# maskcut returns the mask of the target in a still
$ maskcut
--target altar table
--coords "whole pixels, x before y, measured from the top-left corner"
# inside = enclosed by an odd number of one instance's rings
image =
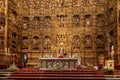
[[[38,65],[39,69],[44,70],[76,70],[77,68],[78,63],[79,59],[77,58],[39,58]]]

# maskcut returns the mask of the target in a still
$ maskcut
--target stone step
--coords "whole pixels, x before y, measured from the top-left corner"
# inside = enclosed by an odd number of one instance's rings
[[[89,76],[94,77],[96,75],[94,74],[95,75],[91,74],[11,74],[11,76],[34,76],[32,77],[36,76],[34,77],[39,76],[37,77],[41,76],[40,77],[42,76],[45,77],[49,76],[47,77],[52,76],[55,77],[53,76],[62,77],[66,76],[70,77],[70,76],[74,77],[78,76],[87,77]]]
[[[105,80],[105,78],[103,77],[16,77],[12,76],[14,77],[10,77],[7,79],[12,80],[10,79],[19,80],[23,79],[26,80],[32,80],[30,79],[35,80]]]

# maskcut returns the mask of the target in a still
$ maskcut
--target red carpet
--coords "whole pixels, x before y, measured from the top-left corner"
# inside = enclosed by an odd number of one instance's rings
[[[104,75],[102,72],[100,74],[99,72],[92,68],[82,68],[78,70],[40,70],[37,68],[25,68],[18,70],[14,72],[11,75],[9,79],[12,80],[19,80],[17,79],[22,80],[20,79],[29,80],[34,80],[32,79],[37,80],[105,80]]]

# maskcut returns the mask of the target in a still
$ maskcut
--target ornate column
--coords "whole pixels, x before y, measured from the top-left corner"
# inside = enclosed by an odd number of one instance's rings
[[[117,49],[118,59],[118,64],[120,64],[119,60],[120,62],[120,1],[118,0],[117,5],[117,47],[118,51]]]
[[[9,59],[8,61],[9,58],[7,57],[9,57],[8,50],[8,42],[7,44],[8,40],[8,0],[6,0],[5,6],[6,4],[5,13],[5,33],[4,35],[5,39],[4,41],[5,47],[4,46],[5,50],[6,60],[5,58],[6,61],[7,66],[8,64]]]

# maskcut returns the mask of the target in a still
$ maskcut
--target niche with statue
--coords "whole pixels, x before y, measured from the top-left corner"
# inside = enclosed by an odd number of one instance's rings
[[[39,47],[40,43],[39,36],[34,36],[33,39],[32,47],[33,45],[32,49],[33,47],[33,51],[39,51]]]
[[[47,52],[45,51],[50,52],[51,46],[51,41],[50,36],[45,36],[44,39],[44,51]]]
[[[80,49],[80,39],[79,35],[74,35],[76,36],[73,36],[72,48],[72,52],[78,52]]]

